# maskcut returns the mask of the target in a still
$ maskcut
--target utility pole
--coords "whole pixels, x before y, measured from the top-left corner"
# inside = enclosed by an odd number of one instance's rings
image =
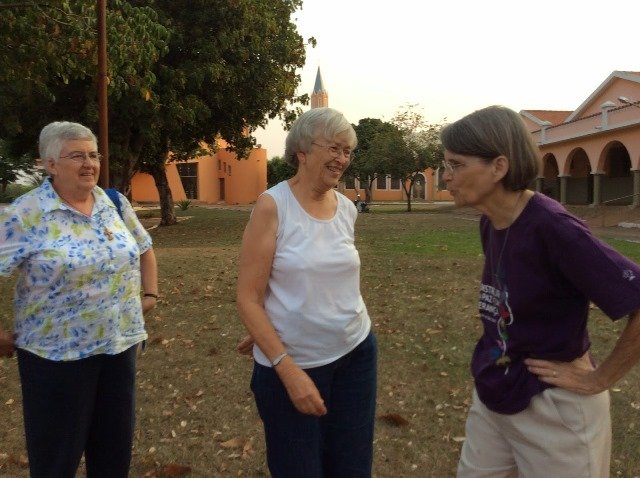
[[[98,0],[96,4],[97,14],[98,40],[98,101],[99,123],[98,139],[99,151],[102,157],[99,180],[99,186],[103,188],[109,188],[109,156],[108,127],[107,64],[107,45],[106,22],[106,0]]]

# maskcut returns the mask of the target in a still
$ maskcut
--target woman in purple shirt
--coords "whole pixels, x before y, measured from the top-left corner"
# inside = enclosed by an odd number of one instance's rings
[[[608,389],[640,359],[640,267],[594,237],[582,221],[571,215],[556,201],[526,188],[540,172],[538,149],[518,114],[504,107],[492,106],[475,112],[444,128],[440,136],[445,149],[444,178],[457,206],[473,207],[481,212],[480,230],[485,259],[480,290],[479,308],[484,331],[476,346],[471,365],[475,384],[474,399],[466,422],[466,437],[458,467],[458,477],[609,477],[611,431]],[[609,356],[597,366],[590,355],[587,322],[590,301],[594,303],[614,321],[628,315],[628,322]]]

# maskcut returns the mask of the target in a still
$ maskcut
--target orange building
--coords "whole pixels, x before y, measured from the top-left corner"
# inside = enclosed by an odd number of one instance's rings
[[[237,155],[226,150],[227,143],[218,139],[216,154],[198,156],[185,162],[167,162],[165,170],[174,201],[190,199],[206,203],[245,204],[253,203],[267,187],[267,154],[264,148],[254,148],[247,159],[238,160]],[[132,179],[131,185],[132,199],[138,202],[159,202],[159,195],[152,176],[144,173],[136,173]]]
[[[566,204],[616,204],[636,207],[640,206],[640,72],[613,71],[584,101],[575,111],[558,111],[524,110],[520,112],[540,149],[543,162],[543,170],[536,183],[536,188]]]

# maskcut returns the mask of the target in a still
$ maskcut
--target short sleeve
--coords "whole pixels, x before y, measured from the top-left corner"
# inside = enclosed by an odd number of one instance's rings
[[[11,275],[20,265],[29,254],[29,244],[24,226],[18,214],[10,208],[0,211],[0,275],[5,276]]]
[[[140,222],[133,208],[125,196],[119,193],[122,210],[123,220],[125,224],[137,243],[141,254],[152,248],[152,239],[149,233]]]
[[[594,236],[585,224],[570,216],[562,215],[547,224],[547,247],[553,251],[552,258],[564,277],[586,297],[593,302],[611,318],[618,319],[640,307],[640,267],[635,262],[624,256]]]

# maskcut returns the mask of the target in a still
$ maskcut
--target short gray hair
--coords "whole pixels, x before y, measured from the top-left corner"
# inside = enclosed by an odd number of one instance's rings
[[[47,158],[52,158],[56,163],[59,158],[63,146],[66,141],[75,140],[84,140],[93,141],[97,146],[97,138],[91,130],[82,124],[65,121],[57,121],[47,124],[41,131],[38,141],[40,158],[46,168]]]
[[[517,191],[526,189],[541,171],[541,165],[538,148],[520,115],[514,111],[503,106],[495,105],[478,110],[443,128],[440,135],[442,144],[446,150],[456,154],[479,157],[489,161],[501,155],[506,157],[509,162],[509,170],[507,174],[501,181],[507,190]]]
[[[287,163],[294,167],[298,166],[297,152],[308,152],[313,141],[320,138],[329,141],[334,141],[337,136],[342,135],[346,135],[350,148],[354,149],[357,144],[357,139],[355,131],[353,127],[346,119],[343,114],[333,108],[314,108],[305,112],[295,120],[287,136],[285,143],[285,159]]]

